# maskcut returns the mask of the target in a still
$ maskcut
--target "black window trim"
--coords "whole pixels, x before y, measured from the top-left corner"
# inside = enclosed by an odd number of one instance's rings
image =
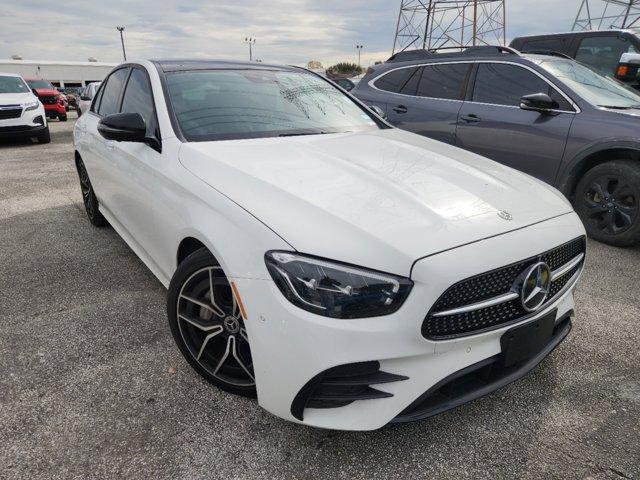
[[[509,61],[486,59],[488,60],[464,60],[433,62],[411,65],[407,65],[388,70],[373,78],[367,84],[375,90],[386,94],[397,95],[414,98],[422,98],[432,100],[456,102],[463,102],[496,106],[511,108],[521,108],[517,106],[506,105],[477,102],[467,99],[469,88],[474,86],[477,73],[477,65],[485,63],[497,63],[501,64],[514,65],[528,70],[536,75],[556,90],[567,100],[574,110],[551,110],[552,112],[574,114],[581,113],[581,109],[573,99],[560,88],[541,73],[529,66],[525,64]],[[391,72],[405,68],[425,67],[431,65],[441,65],[444,64],[469,64],[474,68],[470,68],[465,82],[462,89],[462,99],[449,99],[411,95],[383,90],[374,85],[375,81]]]

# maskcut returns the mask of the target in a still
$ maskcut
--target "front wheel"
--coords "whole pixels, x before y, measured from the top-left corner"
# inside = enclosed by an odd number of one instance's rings
[[[180,264],[171,281],[167,297],[167,310],[170,328],[174,338],[182,354],[192,367],[204,378],[225,391],[248,397],[256,397],[256,391],[253,365],[248,336],[239,302],[227,278],[222,269],[208,250],[200,249],[189,256]]]
[[[51,140],[49,127],[47,126],[45,130],[37,137],[38,142],[42,144],[45,144],[50,143]]]
[[[66,113],[62,115],[58,115],[60,116],[58,117],[60,121],[65,122],[67,121],[67,117]]]
[[[107,221],[99,210],[99,204],[91,183],[87,170],[82,160],[78,160],[77,167],[85,210],[91,224],[97,227],[102,227],[108,225]]]
[[[615,160],[598,165],[587,172],[580,180],[577,187],[574,203],[575,208],[584,223],[586,231],[591,238],[614,246],[625,247],[632,246],[640,243],[640,162],[629,160]]]

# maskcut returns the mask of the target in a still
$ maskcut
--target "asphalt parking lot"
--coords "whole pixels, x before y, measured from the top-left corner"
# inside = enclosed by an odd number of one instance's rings
[[[346,478],[350,479],[479,478],[638,478],[640,474],[640,248],[620,250],[590,241],[587,267],[577,291],[577,316],[571,336],[529,376],[492,395],[429,420],[361,433],[316,430],[283,421],[261,410],[255,402],[218,391],[199,378],[182,359],[170,335],[164,310],[165,290],[112,229],[92,229],[85,216],[73,161],[73,116],[67,123],[51,122],[52,144],[0,144],[0,419],[0,478]]]

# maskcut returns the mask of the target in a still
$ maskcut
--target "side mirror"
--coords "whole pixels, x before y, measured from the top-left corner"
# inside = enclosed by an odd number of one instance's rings
[[[101,136],[108,140],[145,143],[146,137],[146,128],[145,121],[139,113],[119,113],[106,116],[99,121],[97,129]]]
[[[548,95],[544,93],[537,93],[521,97],[520,108],[524,110],[536,111],[541,112],[547,112],[551,110],[559,109],[559,104]]]
[[[387,116],[385,112],[379,106],[375,105],[372,105],[368,108],[384,120],[388,119],[387,118]]]

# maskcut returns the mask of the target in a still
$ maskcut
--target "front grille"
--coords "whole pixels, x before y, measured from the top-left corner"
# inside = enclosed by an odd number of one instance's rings
[[[11,105],[0,108],[0,119],[10,119],[19,118],[22,114],[22,107],[18,105]]]
[[[461,313],[439,316],[435,314],[485,301],[509,293],[519,276],[529,267],[540,261],[546,262],[552,272],[559,269],[584,252],[586,245],[584,237],[581,237],[541,254],[507,266],[466,279],[453,285],[437,300],[424,320],[422,327],[423,336],[430,339],[439,340],[464,336],[495,328],[517,321],[529,315],[522,305],[519,297],[497,304]],[[567,284],[580,269],[583,262],[580,262],[567,273],[551,282],[547,303],[551,301]]]
[[[52,95],[47,95],[49,96],[44,96],[40,97],[40,101],[44,104],[55,104],[57,101],[57,97]]]

